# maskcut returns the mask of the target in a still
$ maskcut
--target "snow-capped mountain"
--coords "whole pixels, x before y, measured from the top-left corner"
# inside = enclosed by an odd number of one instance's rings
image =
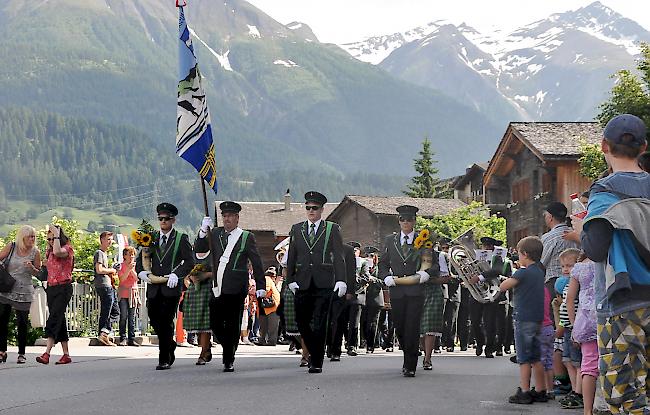
[[[370,38],[362,42],[340,45],[357,59],[378,65],[394,75],[411,82],[440,90],[478,109],[500,124],[514,119],[535,120],[591,120],[597,112],[598,105],[604,101],[613,83],[610,75],[621,69],[632,69],[640,51],[639,42],[650,42],[650,32],[597,1],[578,10],[555,14],[509,33],[496,32],[482,33],[464,24],[454,25],[445,21],[437,21],[404,33]]]

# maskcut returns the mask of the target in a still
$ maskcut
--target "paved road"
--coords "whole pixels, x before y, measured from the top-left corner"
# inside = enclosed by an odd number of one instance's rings
[[[66,366],[43,366],[34,362],[34,357],[43,351],[43,347],[29,347],[28,365],[17,366],[15,348],[11,349],[7,363],[0,365],[0,414],[22,415],[29,414],[137,414],[154,415],[190,413],[195,414],[239,414],[247,412],[265,414],[388,414],[392,415],[433,414],[577,414],[582,412],[562,410],[556,402],[521,406],[506,404],[507,398],[513,391],[517,382],[518,369],[505,358],[487,359],[459,353],[435,355],[433,372],[418,370],[416,378],[410,379],[401,377],[401,353],[364,355],[352,358],[345,355],[339,363],[326,363],[323,374],[311,375],[298,366],[299,357],[287,351],[287,346],[269,347],[240,346],[235,373],[222,373],[218,358],[202,368],[194,365],[199,352],[198,348],[178,348],[176,363],[170,371],[154,371],[157,360],[157,346],[129,347],[89,347],[76,344],[72,347],[74,363]],[[218,357],[219,347],[212,350]]]

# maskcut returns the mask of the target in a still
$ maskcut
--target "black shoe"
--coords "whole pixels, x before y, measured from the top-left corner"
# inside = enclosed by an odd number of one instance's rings
[[[413,370],[406,370],[406,368],[403,372],[403,376],[406,377],[415,377],[415,371]]]
[[[454,347],[448,347],[447,346],[446,351],[450,353],[453,352],[454,352]],[[461,350],[462,352],[462,349]]]
[[[434,355],[435,354],[439,354],[441,353],[441,349],[439,348],[437,348],[433,350]]]
[[[130,339],[132,340],[128,340],[127,343],[128,346],[139,347],[140,347],[140,343],[139,345],[134,339]]]
[[[228,363],[230,364],[224,364],[223,372],[229,372],[227,373],[234,372],[234,364],[232,363]]]
[[[488,358],[494,358],[494,355],[491,353],[487,353],[486,351],[485,357]]]
[[[481,356],[482,353],[483,355],[483,346],[481,345],[477,345],[475,351],[476,357]]]
[[[374,352],[374,348],[370,348],[366,350],[366,354],[373,354]]]
[[[519,388],[518,388],[516,393],[513,395],[509,397],[509,403],[518,404],[532,404],[533,402],[533,398],[530,393],[531,392],[524,392]]]
[[[326,357],[331,359],[333,355],[332,354],[332,353],[328,351],[326,354]]]
[[[463,352],[467,351],[468,350],[467,346],[463,347],[461,345],[460,351]]]
[[[354,349],[356,348],[348,348],[347,350],[347,354],[350,356],[357,356],[358,354],[356,350]]]
[[[290,343],[289,347],[289,351],[294,351],[296,349],[296,345],[292,342],[293,343]]]
[[[393,352],[393,348],[391,347],[387,348],[385,350],[386,353],[391,353]]]
[[[310,367],[308,371],[308,373],[322,373],[322,368],[314,367]]]
[[[330,361],[335,362],[340,362],[341,360],[340,356],[338,355],[331,355],[330,360]]]
[[[503,348],[499,347],[496,352],[495,354],[500,357],[503,356],[504,352],[503,354]]]
[[[156,370],[169,370],[171,367],[171,365],[167,363],[163,363],[156,366]]]
[[[539,391],[541,392],[537,392],[534,387],[530,390],[530,394],[534,402],[540,402],[545,403],[543,402],[548,402],[548,396],[545,390]]]
[[[510,362],[517,364],[518,363],[517,361],[517,357],[518,356],[514,355],[509,358]]]
[[[300,367],[305,367],[309,366],[309,363],[308,359],[302,358],[300,362]]]

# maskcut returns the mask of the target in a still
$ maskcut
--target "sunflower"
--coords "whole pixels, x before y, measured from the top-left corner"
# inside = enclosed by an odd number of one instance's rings
[[[415,249],[420,249],[425,242],[422,238],[418,236],[414,242],[414,245]]]
[[[133,230],[131,234],[131,237],[134,241],[139,243],[140,239],[140,234],[137,230]]]
[[[140,244],[145,247],[151,246],[150,245],[152,241],[152,237],[150,234],[146,233],[141,235]]]
[[[430,236],[430,232],[429,230],[425,228],[420,231],[420,237],[425,240],[428,240]]]
[[[427,241],[424,245],[425,248],[428,249],[429,249],[433,248],[433,242],[431,241]]]

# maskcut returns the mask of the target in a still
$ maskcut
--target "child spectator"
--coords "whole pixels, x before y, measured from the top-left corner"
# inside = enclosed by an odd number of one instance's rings
[[[597,327],[593,285],[595,273],[594,263],[582,255],[582,262],[576,264],[572,271],[567,296],[567,307],[570,320],[573,326],[572,337],[573,341],[580,344],[582,359],[580,370],[582,381],[582,389],[584,405],[584,415],[592,415],[598,371],[598,352],[596,327]],[[579,308],[576,313],[575,300],[579,293]]]
[[[124,261],[118,273],[119,280],[118,293],[119,299],[120,317],[119,321],[120,339],[119,346],[126,346],[126,345],[138,347],[139,345],[135,340],[135,315],[137,308],[140,304],[140,300],[137,282],[138,279],[135,270],[135,264],[136,250],[130,246],[123,249],[123,255]],[[128,339],[127,336],[127,321],[128,323]]]
[[[530,404],[534,402],[547,402],[547,398],[544,368],[540,360],[540,333],[544,316],[544,285],[545,273],[540,263],[543,247],[541,240],[536,237],[527,237],[518,242],[517,248],[519,255],[519,261],[523,268],[519,270],[511,277],[501,283],[500,290],[504,292],[514,287],[514,310],[513,317],[515,329],[515,345],[520,371],[520,385],[514,395],[509,398],[509,403],[522,404]],[[543,389],[536,391],[530,389],[531,371],[534,376],[536,386]]]
[[[567,303],[567,298],[569,277],[581,254],[580,250],[573,248],[563,251],[560,255],[560,262],[562,271],[562,275],[566,278],[562,293],[562,303],[560,307],[560,327],[558,327],[563,336],[563,362],[571,379],[572,391],[559,401],[560,405],[566,409],[574,409],[583,408],[583,404],[580,369],[582,358],[579,346],[572,341],[572,327],[568,312]],[[577,308],[577,298],[574,303]]]
[[[550,303],[551,305],[551,295],[547,287],[544,287],[544,312],[540,337],[540,351],[542,364],[545,372],[546,386],[545,388],[550,399],[554,399],[553,391],[554,387],[553,354],[554,356],[554,339],[555,329],[554,329]]]
[[[595,262],[596,275],[594,285],[598,323],[599,363],[603,393],[613,413],[647,414],[650,406],[650,389],[648,385],[648,362],[650,358],[650,350],[647,346],[650,329],[650,269],[643,258],[650,250],[647,233],[650,210],[647,199],[650,199],[650,175],[639,167],[637,157],[647,149],[647,130],[643,120],[627,113],[611,119],[605,128],[601,147],[612,173],[594,184],[591,189],[587,215],[581,237],[583,249],[589,258]],[[581,231],[582,221],[573,219],[577,229]]]

